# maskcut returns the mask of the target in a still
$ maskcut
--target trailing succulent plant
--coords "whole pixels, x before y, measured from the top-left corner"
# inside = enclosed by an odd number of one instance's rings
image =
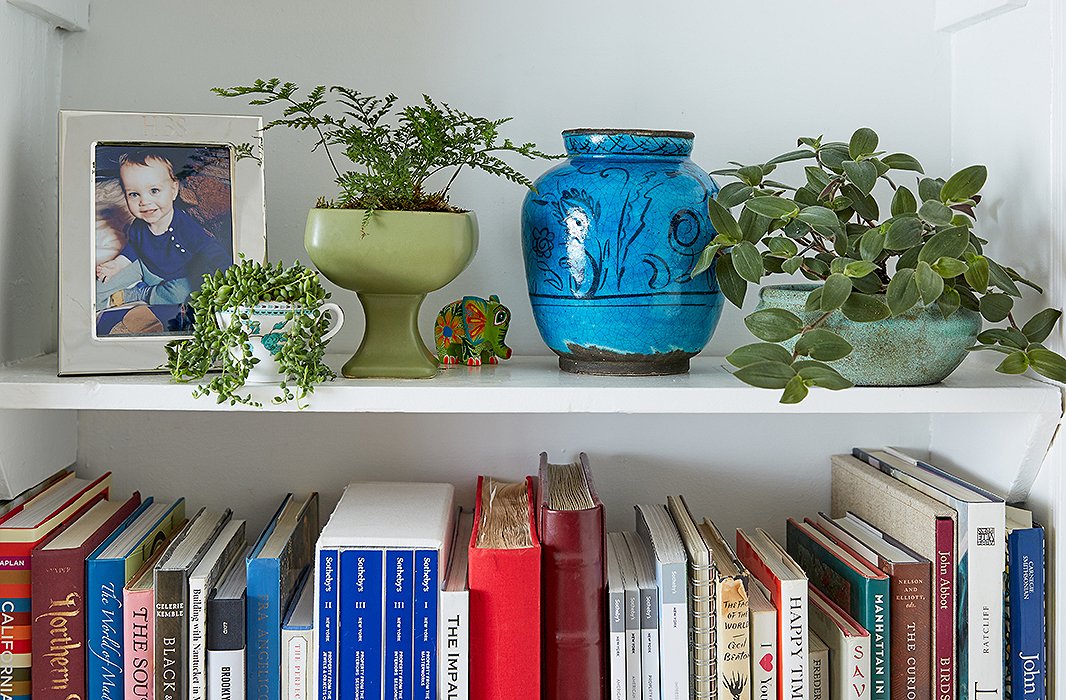
[[[275,78],[266,81],[259,79],[249,86],[215,87],[212,92],[225,97],[251,97],[250,105],[284,104],[283,117],[266,123],[264,130],[279,126],[314,131],[318,137],[312,150],[322,149],[330,162],[339,191],[335,199],[320,198],[315,207],[365,209],[364,225],[375,210],[434,211],[457,212],[448,199],[449,189],[460,171],[469,166],[532,188],[532,182],[498,156],[509,152],[532,159],[560,157],[540,152],[534,143],[515,144],[509,139],[500,140],[499,129],[513,118],[491,119],[476,117],[424,95],[421,104],[412,104],[394,112],[398,99],[393,93],[380,98],[338,85],[328,89],[341,109],[334,114],[327,111],[327,87],[320,85],[310,90],[302,101],[297,95],[298,85]],[[334,148],[344,155],[357,169],[341,170],[334,156]],[[442,187],[431,187],[428,181],[436,175],[451,172]]]
[[[190,305],[194,313],[192,337],[172,341],[166,345],[167,359],[166,366],[175,381],[184,382],[200,380],[216,367],[220,372],[192,392],[195,398],[214,394],[218,403],[261,405],[248,394],[240,394],[252,367],[260,361],[253,356],[244,321],[248,321],[250,308],[261,302],[288,302],[298,309],[317,309],[330,295],[323,287],[316,271],[296,262],[286,268],[282,263],[268,264],[243,259],[231,267],[205,275],[200,290],[191,295]],[[295,399],[302,409],[302,401],[313,392],[315,384],[333,379],[336,375],[323,361],[325,343],[323,337],[330,327],[327,313],[295,313],[290,311],[284,318],[292,323],[274,356],[278,363],[281,377],[278,394],[271,399],[276,405]],[[234,311],[229,325],[221,325],[218,312]]]
[[[748,284],[758,284],[765,275],[784,272],[824,283],[810,293],[805,304],[812,320],[807,321],[784,309],[767,308],[746,316],[745,326],[761,341],[738,348],[727,357],[739,379],[755,386],[783,390],[782,403],[796,403],[806,397],[809,387],[844,389],[853,385],[827,364],[851,354],[852,346],[841,336],[821,326],[837,310],[853,322],[872,322],[906,313],[917,305],[936,308],[946,318],[963,308],[979,312],[988,323],[1005,325],[984,330],[971,350],[990,350],[1006,355],[996,370],[1017,375],[1029,369],[1057,381],[1066,381],[1066,359],[1042,345],[1062,315],[1058,309],[1044,309],[1020,325],[1012,310],[1023,285],[1041,293],[1042,289],[1010,267],[998,263],[984,252],[986,241],[975,233],[976,211],[988,172],[983,164],[966,167],[946,179],[927,177],[919,161],[908,154],[878,151],[878,135],[869,128],[859,128],[847,143],[800,137],[798,148],[756,165],[739,165],[712,174],[736,177],[709,204],[709,214],[717,234],[702,253],[692,273],[697,274],[714,265],[721,290],[731,303],[741,308]],[[807,160],[804,182],[795,187],[769,178],[779,164]],[[893,191],[886,217],[872,192],[881,180]],[[915,189],[900,183],[894,171],[916,173]],[[739,207],[738,217],[729,210]]]

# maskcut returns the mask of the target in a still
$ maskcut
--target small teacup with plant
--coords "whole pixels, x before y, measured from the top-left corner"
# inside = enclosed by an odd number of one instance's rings
[[[1043,345],[1062,316],[1058,309],[1045,309],[1020,323],[1013,309],[1024,285],[1042,294],[1042,289],[1012,268],[995,261],[984,248],[988,242],[976,233],[976,211],[988,173],[983,164],[963,168],[946,179],[925,176],[920,162],[911,155],[878,150],[878,135],[869,128],[857,129],[847,143],[800,137],[798,148],[756,165],[738,164],[714,174],[736,177],[708,205],[717,234],[701,255],[693,274],[715,265],[721,291],[737,308],[742,306],[748,284],[759,284],[767,274],[799,274],[818,285],[802,292],[805,298],[795,309],[761,308],[745,318],[746,327],[761,341],[735,349],[727,358],[739,379],[754,386],[783,390],[782,403],[801,402],[811,386],[842,390],[854,384],[838,370],[853,352],[853,344],[840,333],[849,324],[882,324],[881,332],[864,348],[863,364],[874,365],[889,350],[899,357],[922,352],[897,340],[888,329],[892,322],[927,311],[945,319],[969,314],[973,334],[963,334],[961,349],[943,365],[944,376],[958,366],[968,349],[1005,354],[996,371],[1018,375],[1030,369],[1055,381],[1066,382],[1066,359]],[[778,165],[794,161],[811,161],[795,185],[769,179]],[[885,215],[873,191],[879,182],[892,196]],[[916,173],[914,189],[902,183],[898,174]],[[982,320],[996,326],[982,330]],[[739,217],[730,211],[740,206]]]
[[[287,267],[281,263],[265,264],[242,258],[238,264],[205,276],[201,288],[192,294],[190,303],[194,316],[192,337],[172,341],[166,346],[167,368],[175,380],[180,382],[199,381],[216,368],[219,372],[193,390],[194,398],[214,394],[218,403],[261,405],[250,393],[241,393],[246,384],[277,383],[278,392],[271,401],[278,405],[294,399],[302,409],[317,384],[333,379],[335,375],[323,360],[326,342],[339,330],[343,317],[338,305],[326,302],[330,295],[323,287],[316,272],[296,262]]]

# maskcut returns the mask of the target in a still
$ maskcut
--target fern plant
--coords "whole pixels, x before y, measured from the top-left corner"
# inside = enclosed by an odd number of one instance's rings
[[[412,104],[396,111],[398,98],[393,94],[377,98],[343,86],[317,86],[300,99],[298,85],[275,78],[268,80],[257,79],[252,85],[212,89],[222,97],[250,97],[250,105],[283,104],[282,117],[268,122],[263,130],[283,126],[302,131],[311,130],[318,136],[312,151],[323,150],[332,167],[339,190],[335,199],[319,198],[317,208],[346,208],[366,210],[363,227],[375,210],[463,212],[449,203],[449,189],[463,168],[478,169],[531,188],[533,183],[499,156],[510,152],[532,159],[561,157],[540,152],[534,143],[517,144],[501,137],[498,130],[512,118],[491,119],[476,117],[423,94],[421,104]],[[356,167],[348,171],[337,166],[340,153]],[[430,187],[428,181],[436,175],[444,184]],[[330,94],[339,111],[329,110]]]

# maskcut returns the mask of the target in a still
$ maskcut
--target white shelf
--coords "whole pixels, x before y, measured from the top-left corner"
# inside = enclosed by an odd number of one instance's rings
[[[730,375],[722,358],[694,358],[689,374],[660,377],[611,377],[575,375],[559,371],[555,357],[522,357],[494,366],[450,368],[431,380],[338,380],[318,387],[304,412],[527,414],[953,414],[1029,414],[1055,423],[1062,414],[1062,397],[1059,388],[1025,377],[1000,375],[973,358],[940,385],[905,388],[855,388],[840,392],[815,390],[799,405],[783,405],[778,402],[780,392],[749,387]],[[0,409],[123,410],[154,411],[225,411],[258,409],[217,404],[210,398],[192,399],[190,385],[175,384],[165,375],[128,375],[57,378],[54,354],[0,368]],[[269,406],[275,387],[254,387],[252,394],[265,403],[264,411],[298,411],[296,405]],[[339,367],[344,357],[331,356],[332,366]]]

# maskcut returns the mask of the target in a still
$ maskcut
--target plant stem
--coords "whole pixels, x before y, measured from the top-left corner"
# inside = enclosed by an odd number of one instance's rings
[[[801,336],[807,332],[815,329],[821,326],[835,310],[835,309],[824,313],[814,321],[804,326],[801,330],[799,334]],[[799,353],[794,350],[792,354],[792,361],[794,362],[800,357]]]

